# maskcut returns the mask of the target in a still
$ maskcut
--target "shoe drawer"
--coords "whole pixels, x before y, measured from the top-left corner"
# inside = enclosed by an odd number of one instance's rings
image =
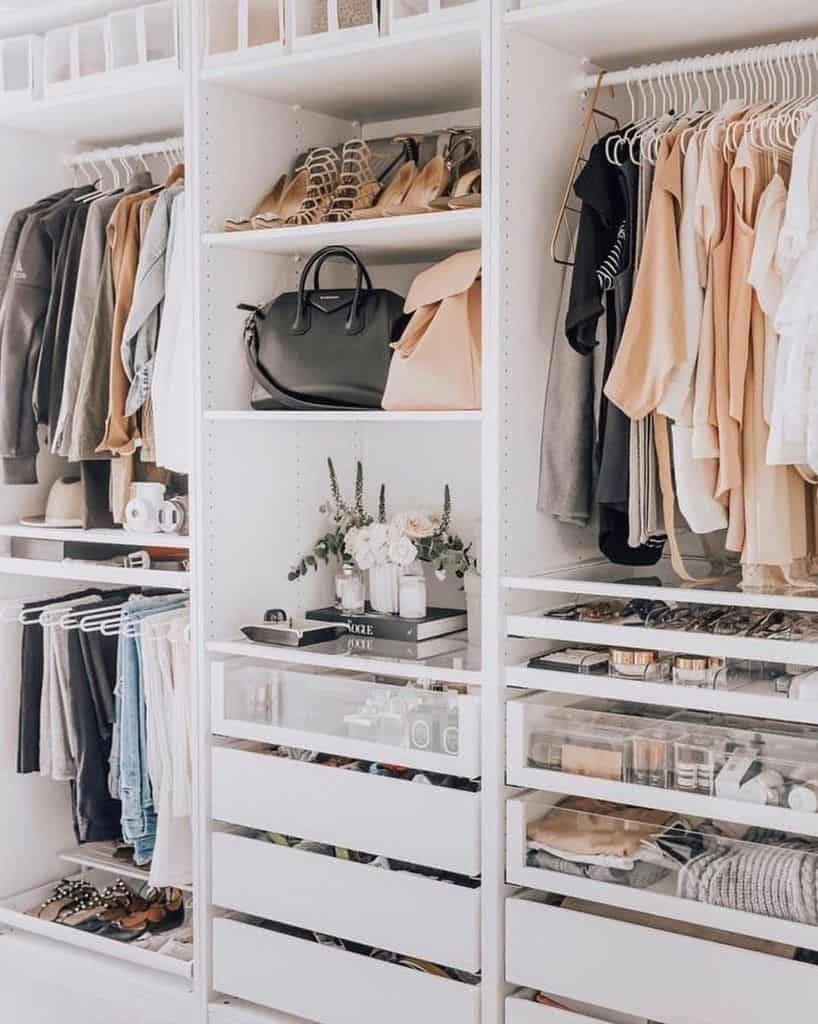
[[[213,817],[229,823],[277,832],[472,876],[480,873],[480,794],[293,760],[225,747],[213,749],[212,766]]]
[[[646,1019],[584,1007],[575,1001],[570,1001],[571,1008],[560,1008],[544,1006],[534,1001],[535,992],[531,990],[520,990],[506,998],[506,1024],[648,1024]]]
[[[786,1005],[786,1024],[814,1024],[818,1010],[818,968],[771,955],[623,921],[546,905],[523,897],[507,900],[507,975],[509,982],[670,1024],[722,1024],[726,1021],[759,1024],[782,1019],[782,1005]],[[705,985],[698,982],[703,978],[711,980]]]
[[[213,902],[219,906],[421,958],[476,974],[480,965],[480,891],[399,871],[391,871],[236,835],[218,833],[213,836]]]
[[[478,1024],[480,1013],[480,988],[329,946],[287,936],[235,920],[217,919],[213,922],[213,984],[216,991],[324,1024],[416,1024],[420,1021],[439,1021],[448,1024]]]

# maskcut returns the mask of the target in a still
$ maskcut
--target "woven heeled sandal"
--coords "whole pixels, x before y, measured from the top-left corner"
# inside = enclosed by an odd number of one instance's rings
[[[325,219],[329,222],[342,222],[350,220],[354,212],[371,208],[381,191],[381,187],[372,170],[372,153],[366,142],[360,139],[346,141],[343,148],[340,178],[328,212]]]
[[[297,211],[286,219],[286,226],[300,226],[317,224],[324,220],[329,210],[338,185],[339,171],[337,152],[328,147],[320,147],[310,152],[305,167],[308,177],[307,191]]]

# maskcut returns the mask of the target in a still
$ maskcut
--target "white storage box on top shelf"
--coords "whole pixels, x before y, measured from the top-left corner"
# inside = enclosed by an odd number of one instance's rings
[[[207,34],[205,50],[206,63],[221,63],[283,52],[285,44],[284,0],[207,0]]]
[[[220,918],[213,921],[213,987],[220,992],[321,1024],[412,1024],[422,1021],[450,1024],[479,1024],[481,986],[454,980],[329,945],[298,938],[238,920]]]
[[[376,947],[398,948],[402,953],[470,972],[480,970],[480,888],[475,883],[459,884],[404,870],[385,870],[382,861],[367,863],[321,853],[304,844],[289,846],[270,841],[267,835],[251,836],[216,831],[213,836],[212,857],[213,903],[220,908],[249,914]]]
[[[377,0],[287,0],[286,21],[289,40],[292,50],[305,50],[325,46],[342,46],[350,43],[376,39],[379,34],[379,21]]]
[[[29,103],[41,97],[43,85],[43,38],[29,34],[0,41],[0,108],[5,108],[22,103]]]
[[[384,776],[317,763],[227,747],[215,747],[212,752],[212,818],[227,823],[340,846],[366,853],[379,854],[412,863],[472,876],[480,873],[480,793]]]
[[[109,24],[107,19],[99,19],[74,25],[58,27],[45,34],[45,76],[44,91],[46,96],[60,95],[94,87],[105,74],[109,66]]]
[[[212,670],[213,730],[217,735],[314,750],[470,778],[480,775],[479,697],[422,688],[412,683],[403,686],[396,680],[387,683],[370,674],[331,672],[240,658],[214,662]]]
[[[814,1024],[818,1007],[818,967],[793,961],[794,947],[768,944],[656,918],[573,901],[567,906],[554,906],[526,897],[507,899],[507,978],[510,983],[577,1000],[669,1024],[730,1022],[734,1024],[764,1024],[785,1019],[787,1024]]]
[[[386,22],[390,34],[394,34],[461,22],[478,17],[480,8],[478,0],[385,0],[387,12]]]
[[[108,17],[109,58],[109,72],[118,74],[129,72],[148,72],[160,65],[178,65],[178,42],[175,3],[171,0],[156,3],[112,13]]]

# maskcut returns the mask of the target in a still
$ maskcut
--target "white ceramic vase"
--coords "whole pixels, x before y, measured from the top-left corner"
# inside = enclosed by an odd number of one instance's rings
[[[384,614],[398,615],[399,607],[399,591],[400,569],[398,565],[375,566],[369,570],[369,599],[372,610]]]

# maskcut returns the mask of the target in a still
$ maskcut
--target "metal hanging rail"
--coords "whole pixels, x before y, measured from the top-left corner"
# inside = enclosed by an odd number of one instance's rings
[[[95,150],[84,151],[66,156],[64,162],[67,167],[78,167],[97,163],[101,164],[112,161],[141,159],[147,157],[184,151],[184,139],[179,137],[161,140]]]

